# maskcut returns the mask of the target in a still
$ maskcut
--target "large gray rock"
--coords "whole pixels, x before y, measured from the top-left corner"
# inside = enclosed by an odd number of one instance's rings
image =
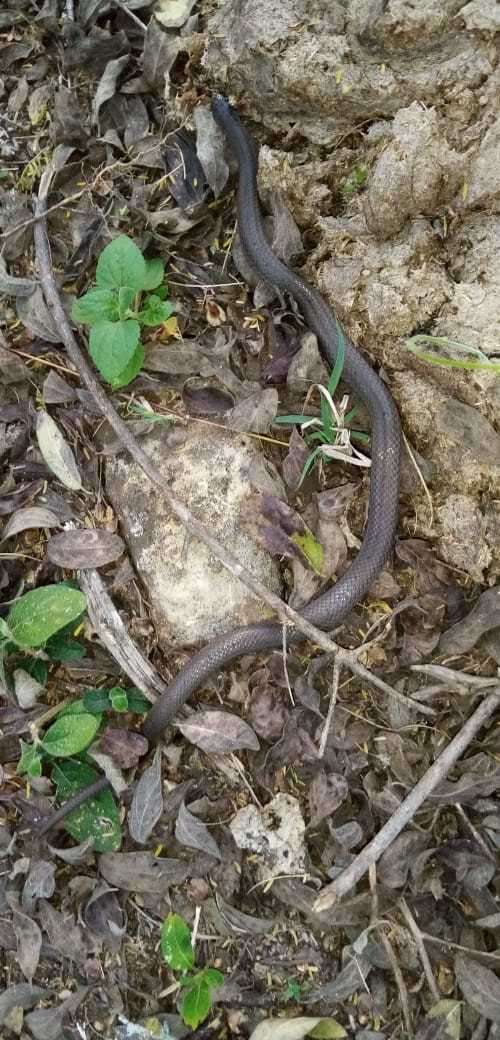
[[[165,502],[137,464],[122,456],[107,462],[106,490],[115,509],[137,570],[146,588],[159,641],[163,646],[189,646],[207,640],[237,625],[259,621],[268,615],[262,604],[253,597],[242,583],[232,576],[199,540],[190,536],[182,525],[170,512]],[[282,486],[251,438],[245,435],[233,435],[209,426],[198,426],[192,430],[174,430],[153,435],[145,443],[145,448],[164,476],[166,485],[186,504],[226,549],[231,550],[244,566],[276,593],[281,591],[279,570],[274,560],[254,542],[244,528],[240,514],[252,489],[281,494]]]

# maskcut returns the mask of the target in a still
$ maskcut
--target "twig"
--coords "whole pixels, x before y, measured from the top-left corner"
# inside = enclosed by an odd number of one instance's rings
[[[141,653],[129,636],[126,628],[107,591],[98,571],[80,571],[79,583],[86,596],[89,617],[101,641],[122,670],[141,691],[151,703],[155,702],[157,694],[162,694],[167,690],[167,686],[149,662]]]
[[[386,924],[382,923],[379,927],[379,934],[394,975],[398,990],[407,1038],[413,1038],[413,1031],[409,1006],[407,989],[398,961],[388,937],[385,931]]]
[[[400,898],[400,905],[403,915],[415,941],[430,991],[436,1003],[441,999],[441,995],[434,977],[429,957],[426,950],[420,930],[414,918],[404,897]]]
[[[429,523],[429,528],[432,529],[434,524],[434,514],[433,501],[427,485],[409,442],[405,434],[403,432],[403,439],[411,461],[417,474],[418,479],[423,489],[427,499],[429,508],[429,514],[430,518]]]
[[[126,169],[137,164],[142,157],[158,146],[153,145],[140,152],[130,161],[118,160],[104,168],[96,174],[92,181],[83,188],[38,212],[31,217],[0,234],[0,241],[6,240],[24,230],[35,225],[62,207],[66,208],[69,204],[77,201],[86,194],[93,191],[102,178],[119,167]],[[164,140],[177,131],[173,131],[165,135]],[[177,172],[177,166],[171,173]]]
[[[319,913],[329,909],[334,903],[348,892],[364,875],[372,863],[377,862],[380,857],[413,818],[426,799],[449,772],[470,744],[478,732],[500,705],[500,685],[495,691],[487,696],[460,730],[378,833],[335,881],[324,888],[313,906],[314,911]]]
[[[463,807],[460,803],[454,803],[454,807],[457,813],[461,818],[467,830],[469,831],[477,845],[481,848],[488,859],[496,863],[496,858],[477,829],[469,819]]]
[[[143,34],[147,33],[146,32],[146,27],[134,12],[128,8],[126,4],[120,0],[113,0],[113,3],[126,15],[133,21]]]
[[[475,687],[479,689],[483,689],[494,686],[498,683],[498,677],[484,677],[472,675],[463,671],[455,670],[439,665],[426,664],[424,665],[410,665],[410,671],[418,672],[440,681],[445,684],[464,685],[468,687]]]
[[[500,963],[500,954],[477,949],[462,945],[450,940],[438,937],[426,932],[420,932],[424,941],[444,946],[454,950],[468,954],[478,960]]]
[[[341,668],[339,663],[336,659],[333,666],[332,684],[331,688],[329,705],[326,720],[322,731],[318,753],[319,758],[324,757],[327,742],[333,718],[334,711],[337,701],[340,674]]]
[[[355,653],[341,648],[326,635],[307,621],[248,571],[237,558],[220,544],[184,503],[179,500],[165,484],[164,477],[111,404],[78,344],[61,302],[53,273],[46,224],[44,218],[46,201],[53,171],[48,167],[41,178],[35,213],[39,220],[35,227],[35,246],[41,284],[47,304],[52,313],[68,354],[103,415],[117,435],[121,443],[159,491],[173,513],[178,517],[190,534],[198,538],[229,571],[246,585],[254,594],[274,610],[283,624],[290,623],[314,644],[328,652],[335,651],[339,665],[347,668],[388,695],[394,697],[419,712],[434,717],[434,710],[403,695],[374,675],[359,662]]]
[[[284,675],[290,700],[292,707],[295,707],[295,702],[293,692],[291,687],[287,664],[287,625],[282,625],[282,659]]]

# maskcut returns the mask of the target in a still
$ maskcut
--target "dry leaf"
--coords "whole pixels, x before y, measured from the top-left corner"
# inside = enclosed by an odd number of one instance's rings
[[[76,570],[87,569],[95,569],[106,566],[115,561],[123,554],[125,547],[120,536],[104,529],[76,529],[62,532],[50,538],[47,544],[47,557],[53,563],[63,568]]]
[[[41,453],[47,465],[64,486],[72,490],[81,490],[82,482],[73,453],[53,419],[44,411],[39,411],[37,417],[36,435]]]
[[[26,983],[21,983],[16,985],[10,986],[0,994],[0,1025],[4,1025],[7,1017],[14,1008],[19,1007],[25,1010],[30,1008],[40,1000],[49,995],[49,991],[40,987],[36,987]]]
[[[331,815],[342,803],[348,797],[349,789],[346,779],[341,775],[333,773],[327,774],[322,770],[316,774],[310,786],[309,793],[309,804],[311,816],[310,824],[315,825],[325,818]]]
[[[491,969],[471,958],[460,954],[455,961],[455,967],[456,979],[466,1001],[478,1014],[496,1022],[500,1022],[500,981]]]
[[[16,510],[10,518],[4,529],[2,536],[2,541],[29,529],[41,529],[59,526],[59,520],[52,510],[42,507],[27,507]]]
[[[129,891],[146,893],[152,895],[166,895],[170,886],[181,884],[185,881],[189,874],[189,864],[177,859],[158,858],[149,852],[135,852],[133,853],[110,853],[102,854],[99,858],[99,868],[100,872],[110,885]]]
[[[176,823],[175,836],[178,842],[187,846],[212,855],[218,859],[221,859],[221,854],[218,846],[205,824],[194,816],[186,807],[184,803],[182,803]]]
[[[204,751],[211,753],[229,753],[245,748],[252,750],[259,750],[259,742],[254,732],[249,725],[237,716],[221,711],[204,711],[192,716],[188,720],[177,723],[178,728],[189,741]]]
[[[13,919],[13,925],[17,941],[17,963],[24,976],[31,982],[37,968],[40,956],[42,941],[42,935],[38,924],[25,914],[14,910]]]
[[[157,748],[152,765],[144,771],[135,789],[128,817],[128,824],[130,833],[133,840],[140,844],[145,844],[162,814],[163,808],[163,797],[161,771],[161,749]]]

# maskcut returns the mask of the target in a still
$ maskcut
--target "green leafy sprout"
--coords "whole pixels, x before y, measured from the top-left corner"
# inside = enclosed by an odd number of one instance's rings
[[[367,166],[363,164],[359,164],[344,178],[341,184],[341,192],[344,202],[348,202],[355,195],[365,186],[368,176],[368,170]]]
[[[453,340],[448,337],[441,337],[423,334],[418,334],[406,340],[406,348],[422,361],[441,367],[468,370],[479,370],[492,371],[500,376],[500,360],[492,360],[477,347]],[[455,356],[462,354],[472,356],[471,360]],[[430,353],[420,348],[427,344],[431,349]]]
[[[84,692],[83,698],[61,706],[56,718],[40,737],[44,717],[31,725],[32,739],[29,743],[21,740],[21,753],[16,772],[29,780],[38,778],[47,766],[56,787],[56,795],[59,800],[70,797],[99,777],[88,751],[102,727],[105,711],[145,713],[150,705],[138,689],[115,687],[110,689],[91,689]],[[5,684],[4,656],[14,652],[27,671],[43,682],[47,674],[45,658],[59,661],[81,656],[81,647],[71,638],[87,607],[84,593],[67,581],[30,590],[17,599],[11,606],[6,618],[0,619],[0,670]],[[95,851],[105,852],[117,850],[121,843],[121,825],[119,808],[110,790],[104,790],[69,814],[64,822],[67,830],[79,842],[92,838]],[[46,715],[54,716],[52,708]]]
[[[195,1029],[208,1017],[213,1003],[213,992],[224,983],[224,975],[216,969],[208,967],[195,970],[195,953],[192,933],[184,918],[172,912],[163,922],[161,929],[160,945],[162,954],[166,962],[173,971],[179,973],[178,981],[182,994],[180,999],[179,1010],[185,1024]]]
[[[73,321],[90,326],[89,351],[97,369],[114,390],[127,385],[139,374],[144,362],[144,348],[140,338],[142,326],[151,327],[159,326],[169,318],[173,310],[172,304],[166,301],[168,290],[164,282],[164,264],[159,258],[146,260],[137,245],[127,235],[120,235],[105,247],[98,259],[96,270],[96,286],[74,302],[72,309]]]
[[[351,429],[350,425],[357,411],[356,407],[347,411],[348,397],[344,396],[338,407],[333,400],[343,371],[345,356],[345,342],[341,327],[337,326],[339,334],[337,354],[334,367],[328,381],[327,388],[318,383],[309,390],[305,405],[316,385],[321,397],[319,417],[303,414],[289,414],[275,418],[275,424],[295,424],[299,426],[307,445],[313,448],[304,465],[299,482],[299,487],[316,462],[325,459],[334,459],[347,461],[354,466],[369,467],[372,461],[351,442],[355,439],[364,444],[370,443],[368,435],[356,429]]]

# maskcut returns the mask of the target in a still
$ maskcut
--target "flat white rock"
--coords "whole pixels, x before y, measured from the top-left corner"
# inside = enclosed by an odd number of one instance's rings
[[[165,501],[137,464],[124,455],[108,460],[106,472],[106,490],[113,505],[138,574],[143,581],[160,643],[166,647],[188,647],[201,641],[207,641],[236,626],[260,621],[270,613],[235,576],[229,573],[204,544],[189,534],[179,520],[172,515]],[[254,438],[199,424],[193,429],[175,429],[154,434],[143,441],[144,447],[164,477],[166,486],[202,521],[213,536],[273,592],[281,594],[281,579],[276,561],[251,538],[242,521],[247,497],[257,489],[280,495],[283,491],[280,479],[265,460]]]

